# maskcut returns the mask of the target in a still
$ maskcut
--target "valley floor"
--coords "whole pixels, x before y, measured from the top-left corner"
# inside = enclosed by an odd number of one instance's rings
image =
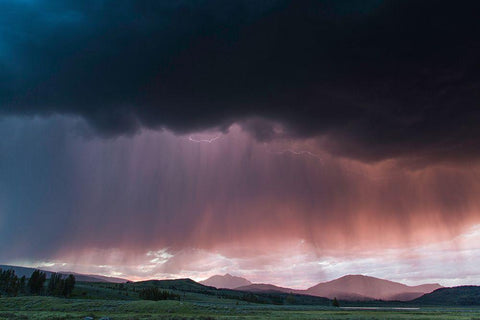
[[[226,299],[217,303],[173,301],[114,300],[94,299],[68,299],[49,297],[31,297],[0,298],[0,319],[22,320],[33,319],[83,319],[87,316],[97,320],[107,316],[110,320],[119,319],[146,319],[150,320],[159,319],[232,319],[319,319],[331,320],[340,319],[344,320],[363,319],[459,319],[471,320],[480,319],[480,308],[421,308],[417,310],[395,310],[391,309],[369,310],[345,309],[330,307],[300,306],[283,306],[265,305],[245,303],[241,304]]]

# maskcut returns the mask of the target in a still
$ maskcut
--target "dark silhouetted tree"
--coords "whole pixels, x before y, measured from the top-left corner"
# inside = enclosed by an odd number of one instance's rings
[[[24,276],[22,276],[19,281],[19,292],[23,294],[24,293],[26,292],[26,277]]]
[[[63,295],[66,297],[70,297],[73,291],[75,284],[76,281],[74,275],[72,274],[70,274],[64,281]]]
[[[32,274],[28,281],[28,287],[30,291],[31,294],[41,294],[43,290],[44,284],[46,280],[46,275],[45,273],[40,271],[41,270],[35,270]]]
[[[75,277],[71,274],[65,279],[62,278],[62,274],[57,273],[53,273],[50,278],[47,289],[47,295],[59,296],[70,297],[75,285]]]
[[[9,296],[17,296],[20,288],[19,281],[18,277],[15,274],[14,270],[11,269],[7,270],[1,270],[0,268],[0,292]]]
[[[50,295],[59,296],[63,294],[64,284],[64,280],[62,279],[62,275],[58,273],[52,273],[49,280],[47,288],[47,295]]]
[[[340,307],[340,305],[336,297],[335,296],[332,302],[332,306],[336,307]]]

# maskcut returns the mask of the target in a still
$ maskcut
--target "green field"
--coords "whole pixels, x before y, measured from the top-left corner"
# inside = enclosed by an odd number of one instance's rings
[[[378,303],[379,310],[365,310],[351,309],[355,303],[343,303],[343,308],[332,307],[328,299],[297,295],[281,294],[259,294],[254,297],[262,303],[245,302],[245,293],[237,291],[207,287],[187,279],[152,281],[122,284],[78,282],[71,298],[37,296],[0,297],[0,319],[83,319],[89,316],[96,320],[106,317],[110,319],[252,319],[350,319],[451,319],[480,320],[480,307],[463,307],[415,306],[398,303]],[[180,300],[148,301],[139,299],[139,293],[143,288],[153,286],[180,295]],[[375,302],[361,304],[363,308],[375,308]],[[406,310],[400,308],[412,308]]]
[[[330,307],[296,306],[280,306],[244,303],[240,304],[231,301],[205,302],[165,301],[119,300],[89,299],[69,299],[50,297],[33,297],[0,298],[0,319],[83,319],[88,316],[97,319],[104,317],[114,319],[243,319],[372,319],[480,319],[480,309],[444,308],[421,308],[417,310],[347,310]]]

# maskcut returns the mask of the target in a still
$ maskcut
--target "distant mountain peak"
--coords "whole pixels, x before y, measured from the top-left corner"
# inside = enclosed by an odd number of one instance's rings
[[[383,279],[382,279],[366,275],[362,274],[348,274],[333,280],[332,281],[343,279],[372,279],[385,280]],[[390,280],[386,280],[384,281],[388,281]]]
[[[226,275],[215,275],[205,280],[198,282],[200,283],[207,286],[211,286],[216,288],[220,288],[233,289],[238,287],[247,286],[253,283],[250,282],[250,281],[244,278],[236,276],[234,276],[228,273],[224,274]]]

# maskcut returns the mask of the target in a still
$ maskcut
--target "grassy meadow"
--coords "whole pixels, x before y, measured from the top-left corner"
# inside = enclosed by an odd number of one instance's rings
[[[83,319],[88,316],[97,319],[106,318],[115,319],[205,319],[333,319],[422,319],[463,319],[467,320],[480,319],[480,310],[476,309],[442,308],[428,308],[416,310],[347,310],[331,307],[293,306],[282,306],[251,304],[252,303],[238,304],[229,301],[196,303],[181,301],[153,301],[131,300],[83,299],[68,299],[52,297],[33,297],[0,298],[0,319],[33,319],[37,320],[58,319]]]

